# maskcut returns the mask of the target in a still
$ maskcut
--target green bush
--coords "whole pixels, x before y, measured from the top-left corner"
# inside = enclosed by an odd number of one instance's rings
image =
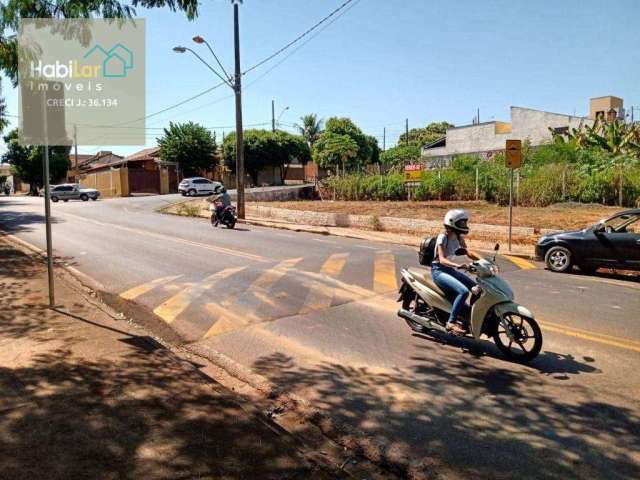
[[[609,155],[601,150],[589,149],[576,150],[572,145],[558,143],[531,149],[523,149],[524,163],[518,173],[520,177],[517,199],[519,205],[543,207],[551,204],[569,200],[590,203],[618,204],[619,171]],[[474,200],[476,193],[476,170],[477,168],[480,198],[503,205],[508,204],[510,171],[505,167],[503,154],[499,154],[486,161],[478,156],[461,156],[454,158],[449,169],[427,170],[423,173],[419,186],[413,192],[414,199],[423,201],[436,200]],[[391,173],[380,175],[356,173],[344,176],[327,178],[324,182],[324,188],[338,200],[403,200],[408,197],[402,173]],[[625,166],[623,188],[625,206],[636,206],[640,201],[640,164],[634,158]]]

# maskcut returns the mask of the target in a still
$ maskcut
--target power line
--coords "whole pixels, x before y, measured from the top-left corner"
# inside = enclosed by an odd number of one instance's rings
[[[275,52],[264,59],[243,72],[243,75],[250,72],[266,63],[286,50],[296,43],[309,34],[332,17],[355,0],[347,0],[341,5],[306,31],[284,46]]]
[[[321,29],[291,52],[270,68],[268,69],[259,76],[245,86],[245,90],[246,89],[253,85],[264,77],[284,62],[308,43],[315,38],[327,28],[350,10],[358,4],[362,0],[355,0],[355,3],[354,3],[336,17],[329,22]]]

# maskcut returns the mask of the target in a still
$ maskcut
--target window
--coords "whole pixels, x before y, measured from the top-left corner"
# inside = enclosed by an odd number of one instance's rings
[[[557,127],[553,128],[553,133],[556,134],[561,135],[568,134],[569,132],[569,126],[565,126],[563,127]]]
[[[613,233],[618,233],[635,232],[637,225],[633,225],[640,217],[640,216],[636,215],[620,215],[609,220],[605,222],[605,231]]]

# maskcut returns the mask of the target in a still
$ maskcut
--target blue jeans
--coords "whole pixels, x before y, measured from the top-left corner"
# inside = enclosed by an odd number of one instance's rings
[[[472,279],[460,271],[450,267],[442,266],[435,262],[432,266],[432,278],[435,284],[443,290],[448,298],[452,303],[452,308],[449,319],[449,322],[455,321],[460,315],[466,307],[466,301],[470,293],[470,289],[477,285]]]

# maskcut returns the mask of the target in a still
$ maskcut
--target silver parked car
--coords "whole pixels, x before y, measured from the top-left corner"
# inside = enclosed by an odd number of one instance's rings
[[[90,199],[95,201],[100,197],[100,193],[97,189],[85,188],[78,184],[62,184],[60,185],[52,186],[50,192],[51,201],[56,202],[60,200],[66,202],[71,199],[76,199],[84,201],[88,201]]]
[[[211,195],[215,188],[222,185],[220,182],[212,181],[203,177],[195,177],[191,178],[186,178],[181,181],[178,187],[178,191],[183,195],[195,196],[201,194]]]

